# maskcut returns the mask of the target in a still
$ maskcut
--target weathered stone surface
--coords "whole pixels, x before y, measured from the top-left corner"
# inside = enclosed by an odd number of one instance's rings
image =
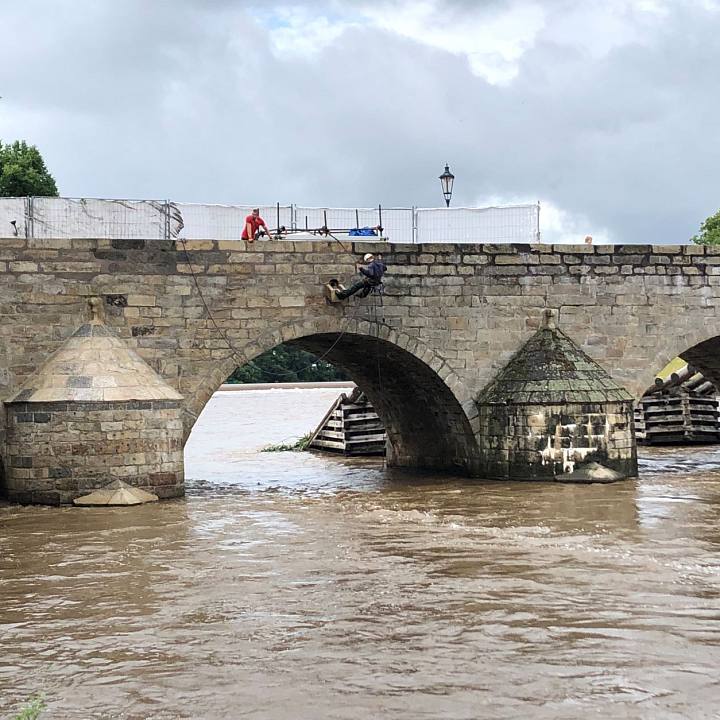
[[[181,395],[164,381],[132,350],[95,317],[79,327],[24,385],[6,402],[8,426],[6,446],[10,457],[5,489],[9,498],[22,502],[70,503],[85,491],[106,484],[108,479],[122,477],[132,486],[146,485],[154,489],[158,471],[173,479],[172,483],[165,479],[157,484],[165,496],[183,494],[182,418]],[[84,504],[127,504],[141,501],[142,491],[132,497],[120,487],[121,492],[106,502],[93,498],[85,498]],[[102,302],[95,297],[93,304],[96,314]]]
[[[605,370],[595,362],[555,326],[554,311],[546,310],[544,324],[511,359],[494,380],[478,394],[479,422],[478,440],[482,475],[500,479],[538,480],[553,479],[571,472],[588,461],[600,461],[616,470],[620,477],[634,477],[637,473],[633,431],[633,397],[615,382]],[[634,449],[628,456],[628,448]]]
[[[122,479],[129,484],[162,497],[174,497],[184,494],[182,416],[181,402],[176,401],[149,401],[62,403],[11,403],[7,405],[7,430],[6,451],[10,460],[6,467],[6,492],[9,498],[18,502],[59,504],[70,503],[77,497],[104,486],[113,479]],[[37,423],[20,422],[19,418],[36,405],[50,417],[49,422]],[[161,482],[157,482],[156,474],[161,472],[167,475]],[[124,428],[121,432],[115,431],[116,426]]]
[[[369,250],[382,251],[389,268],[383,307],[377,317],[386,338],[381,346],[379,373],[376,352],[377,325],[373,297],[332,306],[325,304],[321,286],[333,276],[346,280],[354,275],[354,260],[336,242],[263,242],[252,245],[207,240],[187,244],[187,252],[163,241],[71,239],[44,240],[40,246],[18,238],[0,239],[0,401],[15,396],[23,385],[88,317],[85,301],[90,295],[103,298],[107,324],[181,395],[185,437],[211,393],[241,363],[286,340],[323,354],[344,333],[327,358],[345,367],[361,385],[386,422],[393,447],[391,463],[434,466],[479,473],[474,397],[535,331],[543,306],[559,310],[561,328],[622,386],[638,397],[664,362],[683,352],[710,378],[720,379],[720,287],[716,257],[702,247],[450,245],[400,246],[359,243],[351,249],[358,256]],[[54,414],[49,408],[19,409],[12,427],[48,428],[54,421],[35,423],[35,412]],[[0,449],[6,471],[12,456],[25,456],[9,449],[4,426],[0,426]],[[59,491],[38,487],[34,492],[57,500]],[[118,422],[110,410],[101,422]],[[106,430],[108,442],[123,432]],[[73,466],[58,462],[44,469]],[[206,315],[206,302],[218,327]],[[505,265],[498,256],[513,258]]]
[[[148,400],[181,400],[182,396],[159,377],[134,351],[129,348],[106,327],[96,320],[81,326],[15,394],[5,401],[30,403],[92,400],[105,401]],[[35,412],[34,423],[49,421],[49,415]]]

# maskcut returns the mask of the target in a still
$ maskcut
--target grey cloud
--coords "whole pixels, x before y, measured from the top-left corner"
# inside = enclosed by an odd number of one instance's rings
[[[437,205],[440,200],[437,176],[448,161],[456,174],[456,202],[471,204],[483,196],[542,198],[589,219],[588,233],[607,227],[615,241],[683,242],[719,203],[714,178],[720,159],[720,133],[714,120],[720,111],[714,71],[720,58],[711,16],[699,8],[676,7],[658,30],[648,31],[643,43],[616,48],[599,60],[577,46],[562,45],[543,32],[522,59],[516,81],[498,88],[473,75],[465,59],[373,28],[355,29],[310,59],[276,57],[269,49],[269,29],[255,22],[250,3],[182,1],[174,3],[53,3],[37,0],[2,12],[13,40],[0,47],[0,138],[22,137],[30,127],[65,195],[170,197],[187,201],[232,202],[294,202],[324,205]]]

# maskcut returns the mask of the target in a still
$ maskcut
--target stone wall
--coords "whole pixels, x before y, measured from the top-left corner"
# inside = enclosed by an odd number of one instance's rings
[[[480,425],[479,442],[482,461],[479,474],[487,478],[525,480],[552,479],[572,471],[584,462],[597,462],[619,473],[624,477],[633,477],[637,475],[636,449],[631,430],[633,419],[632,402],[619,403],[572,403],[541,406],[524,405],[484,406],[480,408]]]
[[[184,247],[172,241],[70,239],[48,240],[0,239],[0,399],[6,399],[87,317],[87,297],[102,297],[106,322],[185,398],[183,419],[187,433],[210,395],[236,366],[285,340],[326,351],[342,332],[343,337],[330,354],[353,368],[373,403],[405,385],[405,397],[432,375],[438,384],[425,393],[424,409],[434,426],[451,435],[436,463],[471,468],[479,418],[472,399],[538,326],[544,307],[559,308],[559,327],[634,395],[639,395],[667,360],[704,342],[707,349],[692,361],[715,378],[720,367],[713,367],[713,338],[720,336],[720,249],[691,246],[394,245],[354,244],[352,257],[336,242],[261,242],[248,246],[241,242],[192,241]],[[389,267],[383,309],[376,309],[373,298],[329,307],[322,297],[321,283],[335,276],[345,280],[354,273],[354,263],[366,250],[383,250]],[[399,441],[417,430],[406,413],[396,413],[387,427],[399,446],[398,463],[414,464],[419,444]],[[381,350],[380,373],[376,371],[378,338],[397,354],[385,369],[383,362],[390,351]],[[413,371],[405,377],[403,358],[414,358]],[[208,319],[205,303],[210,307],[214,321]]]
[[[165,498],[184,495],[182,425],[180,403],[176,401],[128,401],[124,402],[12,403],[7,406],[6,493],[9,499],[23,503],[60,504],[71,503],[72,499],[105,485],[117,478]]]

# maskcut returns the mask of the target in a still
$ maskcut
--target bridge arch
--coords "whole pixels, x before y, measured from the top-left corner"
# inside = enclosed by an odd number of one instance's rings
[[[186,399],[185,434],[186,439],[205,404],[234,369],[282,343],[288,343],[319,356],[345,371],[366,393],[385,425],[389,440],[388,464],[392,466],[435,469],[477,475],[479,466],[475,429],[477,412],[472,393],[442,358],[425,345],[385,324],[336,316],[314,318],[286,323],[270,328],[242,346],[237,345],[215,364],[212,370],[197,381],[192,389],[183,389]]]

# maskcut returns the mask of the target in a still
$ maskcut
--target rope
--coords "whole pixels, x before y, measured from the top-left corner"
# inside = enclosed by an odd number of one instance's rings
[[[354,265],[357,263],[356,256],[350,252],[340,240],[334,235],[328,231],[328,235],[334,239],[340,246],[343,250],[352,260]]]
[[[378,305],[384,308],[383,295],[383,285],[382,282],[377,286],[373,286],[370,293],[375,296],[375,302],[373,306],[374,312],[374,322],[376,330],[376,359],[378,383],[382,395],[382,383],[380,353],[380,323],[378,320]],[[355,255],[349,252],[345,246],[338,238],[328,231],[327,234],[334,239],[348,256],[356,263]],[[383,315],[383,325],[384,323],[384,313]]]
[[[379,393],[382,397],[383,393],[381,370],[380,351],[380,324],[378,321],[378,305],[384,308],[383,297],[383,287],[382,284],[377,286],[371,291],[376,297],[374,308],[375,317],[374,318],[376,330],[376,359]],[[383,314],[383,324],[384,322],[384,312]]]
[[[296,370],[279,373],[264,369],[255,364],[252,360],[248,360],[234,346],[224,330],[218,325],[213,316],[202,292],[188,252],[184,238],[179,238],[182,244],[185,257],[195,286],[208,317],[217,331],[228,347],[230,354],[240,361],[240,366],[247,364],[252,366],[261,373],[276,377],[287,377],[311,368],[330,354],[339,343],[348,329],[349,322],[357,317],[345,315],[344,324],[336,339],[326,351],[311,363]],[[342,246],[341,241],[336,241]],[[378,338],[379,336],[379,325],[378,327]]]

